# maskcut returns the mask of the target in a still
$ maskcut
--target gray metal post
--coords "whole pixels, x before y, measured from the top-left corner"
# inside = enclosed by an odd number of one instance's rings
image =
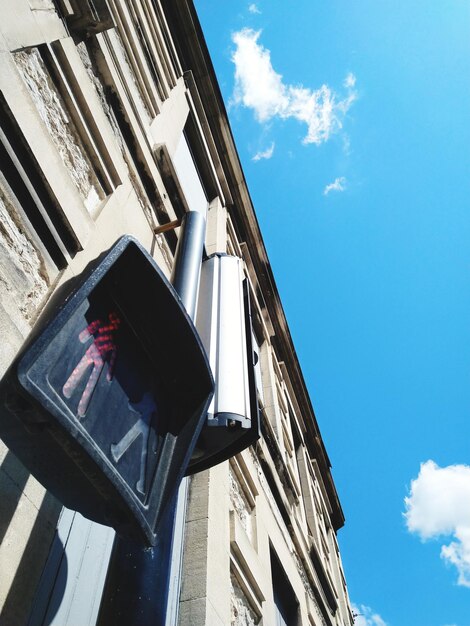
[[[206,222],[204,216],[200,213],[193,211],[188,213],[183,217],[180,235],[175,256],[175,261],[171,278],[171,281],[176,291],[179,295],[186,310],[193,321],[195,320],[196,309],[202,258],[205,236]]]
[[[181,576],[187,485],[183,484],[179,492],[175,497],[166,520],[162,525],[158,543],[154,548],[144,548],[116,535],[98,621],[99,626],[163,626],[176,624]],[[191,319],[195,317],[206,225],[204,216],[196,212],[189,212],[183,217],[171,280]]]

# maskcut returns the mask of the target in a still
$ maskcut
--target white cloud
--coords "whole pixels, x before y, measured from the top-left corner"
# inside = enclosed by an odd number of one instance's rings
[[[386,622],[382,618],[379,614],[375,613],[371,608],[365,605],[358,605],[352,604],[351,606],[354,617],[355,615],[354,624],[356,626],[387,626]]]
[[[352,73],[350,71],[343,82],[344,87],[349,88],[351,89],[355,87],[356,81],[356,76]]]
[[[326,186],[323,191],[323,195],[327,195],[332,191],[336,191],[340,192],[345,190],[346,186],[346,178],[344,177],[339,177],[334,180],[334,182],[327,185]]]
[[[326,85],[322,85],[319,89],[313,90],[300,85],[296,86],[285,83],[282,76],[275,71],[272,65],[270,51],[258,43],[261,32],[245,28],[231,35],[236,48],[232,56],[235,67],[235,84],[233,102],[253,109],[256,118],[261,124],[275,117],[283,119],[293,118],[307,124],[307,134],[302,142],[320,144],[329,139],[330,135],[342,128],[343,118],[356,98],[356,93],[353,88],[356,80],[351,73],[345,78],[347,93],[344,99],[338,100],[337,95]]]
[[[408,530],[417,534],[424,540],[447,536],[455,539],[448,544],[441,547],[441,558],[458,569],[458,585],[470,587],[470,466],[464,465],[452,465],[441,468],[431,460],[421,464],[419,476],[411,482],[410,493],[405,499],[406,512],[405,517]]]
[[[264,159],[269,159],[272,157],[274,150],[275,144],[273,141],[271,144],[266,150],[257,152],[253,157],[252,160],[254,161],[258,161]]]
[[[255,3],[253,3],[249,5],[248,10],[250,13],[255,14],[261,14],[261,12]]]

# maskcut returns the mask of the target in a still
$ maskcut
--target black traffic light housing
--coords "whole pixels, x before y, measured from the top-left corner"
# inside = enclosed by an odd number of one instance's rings
[[[158,526],[187,469],[213,394],[214,383],[207,358],[197,332],[174,289],[151,257],[135,239],[126,236],[119,240],[80,284],[33,342],[19,356],[0,383],[0,436],[37,479],[66,506],[97,522],[113,526],[118,533],[149,545],[155,545]]]

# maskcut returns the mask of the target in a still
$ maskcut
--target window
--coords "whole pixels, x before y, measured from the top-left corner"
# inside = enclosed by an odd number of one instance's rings
[[[180,69],[177,64],[172,45],[167,32],[167,27],[162,13],[157,3],[146,0],[135,0],[131,3],[126,3],[121,0],[110,0],[109,5],[119,33],[127,61],[134,75],[150,118],[155,118],[160,111],[162,103],[167,99],[171,90],[175,85]]]
[[[25,84],[40,118],[47,129],[54,145],[57,150],[72,181],[76,187],[87,209],[91,213],[95,210],[104,198],[106,193],[95,171],[88,153],[80,138],[79,133],[68,111],[67,106],[59,92],[38,47],[18,52],[14,54],[16,65]]]
[[[67,265],[67,256],[72,256],[81,248],[73,233],[68,221],[44,176],[39,165],[29,149],[26,140],[18,126],[10,109],[4,98],[0,94],[0,161],[4,184],[11,189],[17,200],[17,205],[23,213],[22,221],[30,224],[30,230],[35,233],[56,268],[61,269]]]
[[[299,605],[297,599],[287,576],[278,557],[271,547],[270,553],[271,559],[271,568],[273,592],[276,619],[275,626],[297,626],[299,622],[298,616],[299,614]]]
[[[208,203],[208,199],[199,174],[192,156],[188,141],[185,133],[183,133],[173,157],[174,166],[187,203],[190,210],[199,212],[206,216]]]
[[[255,364],[254,363],[255,376],[255,380],[258,398],[261,402],[262,406],[264,406],[264,395],[262,379],[261,364],[260,360],[261,358],[260,344],[254,331],[252,331],[252,340],[254,356]]]

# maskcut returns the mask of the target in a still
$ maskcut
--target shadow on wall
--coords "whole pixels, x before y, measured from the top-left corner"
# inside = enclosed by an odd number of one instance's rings
[[[0,467],[0,540],[2,556],[2,569],[8,573],[15,568],[15,573],[0,609],[0,624],[11,626],[23,626],[28,623],[37,585],[49,555],[55,532],[56,524],[62,505],[50,494],[46,492],[38,508],[34,501],[35,493],[28,494],[27,484],[30,477],[29,473],[15,456],[9,450]],[[49,620],[58,609],[46,606]],[[23,546],[21,539],[27,540],[20,558],[19,555]],[[34,625],[50,623],[42,620]],[[28,522],[34,518],[30,531]],[[57,546],[63,555],[63,546]],[[60,568],[66,572],[67,568]],[[62,586],[65,588],[65,579]],[[54,544],[58,541],[56,537]]]

